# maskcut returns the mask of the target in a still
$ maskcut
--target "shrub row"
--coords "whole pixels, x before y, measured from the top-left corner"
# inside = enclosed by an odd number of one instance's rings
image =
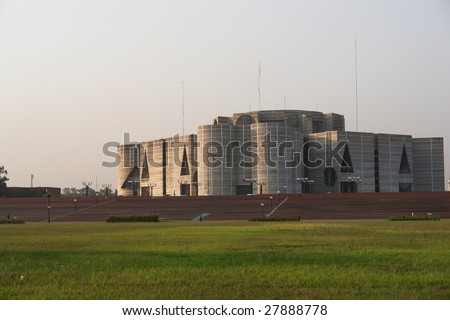
[[[277,222],[294,221],[298,221],[298,218],[277,217],[276,217],[257,217],[249,219],[249,221],[268,222]]]
[[[159,220],[159,215],[157,214],[150,214],[146,215],[110,215],[106,218],[106,222],[158,222]]]
[[[441,217],[432,215],[433,216],[413,216],[395,217],[391,217],[386,220],[390,221],[439,221]]]
[[[0,220],[0,224],[23,224],[26,222],[23,220],[12,219],[8,220]]]

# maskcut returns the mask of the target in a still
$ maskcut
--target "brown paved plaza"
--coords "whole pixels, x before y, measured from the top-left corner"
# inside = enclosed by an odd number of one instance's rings
[[[105,217],[109,215],[131,215],[157,213],[162,219],[185,220],[190,220],[203,213],[210,213],[205,220],[247,220],[253,217],[261,217],[262,213],[267,214],[284,199],[285,194],[275,195],[175,197],[156,197],[152,198],[144,197],[78,197],[76,203],[76,212],[74,197],[51,197],[51,214],[52,222],[78,222],[105,221]],[[287,194],[288,198],[272,216],[296,218],[300,214],[302,219],[383,219],[393,216],[411,215],[412,211],[416,215],[424,215],[431,213],[445,219],[450,218],[450,192],[436,192],[434,193],[368,193],[346,194]],[[1,198],[0,203],[0,219],[6,219],[7,215],[29,222],[42,222],[47,221],[48,214],[47,205],[47,198]],[[264,203],[263,213],[260,203]]]

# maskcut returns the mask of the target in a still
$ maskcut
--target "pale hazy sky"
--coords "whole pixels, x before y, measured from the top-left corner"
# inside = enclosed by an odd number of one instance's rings
[[[283,109],[283,96],[289,109],[306,109],[345,114],[347,130],[355,130],[355,75],[354,44],[357,33],[360,122],[360,131],[411,134],[415,137],[444,136],[446,158],[446,181],[450,171],[450,0],[323,1],[315,0],[229,1],[59,0],[0,0],[0,162],[9,170],[10,186],[29,186],[31,173],[35,174],[35,185],[81,187],[81,182],[88,180],[116,184],[116,169],[101,168],[101,162],[112,160],[102,154],[102,145],[109,141],[122,141],[125,131],[137,142],[171,136],[181,131],[181,80],[185,83],[186,134],[195,132],[197,125],[210,123],[215,116],[258,109],[258,62],[262,64],[262,109]]]

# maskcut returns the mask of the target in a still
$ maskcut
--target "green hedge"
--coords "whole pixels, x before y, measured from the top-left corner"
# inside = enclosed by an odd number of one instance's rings
[[[147,215],[111,215],[107,217],[106,218],[106,222],[158,222],[159,220],[159,215],[157,214],[149,214]]]
[[[249,219],[249,221],[268,222],[277,222],[294,221],[298,221],[298,218],[277,217],[276,217],[257,217]]]
[[[439,221],[440,219],[440,217],[438,216],[432,215],[430,216],[413,216],[391,217],[386,220],[390,221]]]
[[[26,222],[23,220],[12,219],[8,220],[0,220],[0,224],[23,224]]]

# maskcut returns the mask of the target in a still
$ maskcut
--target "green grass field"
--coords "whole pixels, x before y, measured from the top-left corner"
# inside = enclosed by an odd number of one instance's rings
[[[266,223],[256,222],[177,222],[109,224],[105,223],[56,223],[50,224],[0,225],[0,299],[450,299],[450,221],[395,222],[379,221],[320,221]]]

